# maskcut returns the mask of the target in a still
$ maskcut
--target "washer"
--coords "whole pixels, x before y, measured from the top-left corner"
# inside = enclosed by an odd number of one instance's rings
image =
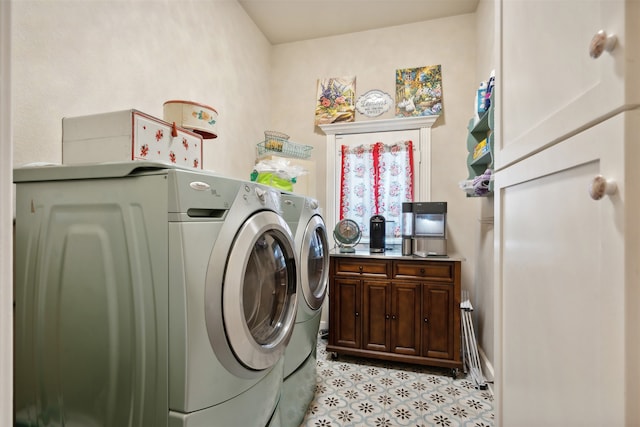
[[[299,256],[298,306],[293,335],[285,352],[284,369],[284,379],[280,412],[283,426],[298,427],[302,421],[308,406],[314,396],[316,381],[316,350],[322,307],[328,288],[329,264],[329,249],[326,228],[316,199],[283,192],[281,195],[282,215],[294,233],[295,246]]]
[[[280,214],[280,193],[257,184],[156,163],[132,162],[109,164],[24,168],[16,170],[16,254],[15,389],[16,425],[121,426],[280,426],[278,407],[283,378],[284,352],[292,334],[297,308],[297,257],[292,232]]]

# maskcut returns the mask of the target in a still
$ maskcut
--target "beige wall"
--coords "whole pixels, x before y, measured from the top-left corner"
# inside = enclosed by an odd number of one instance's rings
[[[481,199],[480,213],[478,218],[475,250],[473,257],[476,261],[476,269],[474,273],[474,280],[471,287],[472,302],[474,306],[474,319],[478,344],[486,357],[484,361],[490,365],[483,367],[485,376],[493,380],[494,346],[494,306],[493,253],[494,241],[493,224],[494,212],[493,197]],[[477,52],[476,73],[476,84],[487,79],[491,70],[497,69],[498,47],[495,43],[494,27],[495,23],[495,0],[480,0],[476,13],[477,20],[476,47]]]
[[[10,17],[11,3],[4,1],[0,1],[0,184],[0,336],[0,401],[0,425],[7,426],[11,425],[13,412],[13,262],[13,230],[12,223],[13,217],[12,166],[11,121],[10,98],[11,94],[10,77],[11,21]]]
[[[467,178],[466,157],[467,124],[473,113],[473,98],[479,76],[494,68],[478,59],[485,37],[493,28],[476,25],[476,13],[408,25],[294,43],[271,46],[235,0],[198,2],[176,1],[21,1],[12,3],[12,67],[14,164],[61,161],[61,117],[135,108],[161,118],[163,102],[169,99],[188,99],[209,104],[219,110],[218,139],[205,143],[204,167],[237,178],[248,178],[254,162],[255,146],[267,128],[289,133],[292,140],[315,147],[311,158],[316,164],[316,192],[324,206],[325,136],[313,124],[317,78],[355,74],[357,96],[373,88],[394,95],[394,73],[397,68],[442,64],[444,111],[432,128],[432,198],[449,202],[449,234],[451,249],[468,259],[463,263],[463,289],[483,292],[488,283],[477,278],[478,271],[484,276],[491,265],[478,266],[479,251],[486,250],[487,234],[480,230],[479,218],[485,215],[489,200],[469,198],[458,188],[458,182]],[[486,316],[491,301],[479,296],[483,335],[492,334]],[[391,112],[375,119],[394,117]],[[369,119],[358,114],[356,121]],[[484,338],[480,345],[493,342]]]
[[[61,119],[65,116],[74,116],[135,108],[157,117],[162,117],[164,100],[185,99],[210,104],[219,111],[218,131],[219,137],[204,144],[204,167],[238,178],[248,179],[254,162],[255,148],[270,120],[269,70],[271,46],[235,0],[207,1],[32,1],[26,0],[13,3],[13,101],[15,165],[31,162],[61,162]]]
[[[273,127],[289,134],[293,140],[314,146],[312,158],[317,164],[317,185],[321,187],[318,192],[321,205],[325,206],[326,159],[324,134],[313,125],[317,78],[356,75],[356,96],[372,89],[380,89],[395,97],[395,69],[441,64],[443,83],[443,112],[432,129],[432,200],[448,201],[448,233],[450,249],[466,257],[462,272],[463,289],[471,289],[475,283],[477,243],[481,200],[467,197],[458,187],[458,182],[467,178],[466,156],[467,123],[472,116],[476,81],[476,14],[465,15],[413,24],[274,46],[271,69],[271,116]],[[374,119],[393,119],[392,111]],[[357,113],[356,120],[373,120]]]

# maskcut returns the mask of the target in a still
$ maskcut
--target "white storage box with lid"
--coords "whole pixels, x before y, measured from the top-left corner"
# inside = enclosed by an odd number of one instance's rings
[[[62,164],[114,162],[133,160],[158,161],[202,170],[202,136],[136,110],[133,109],[85,116],[62,118]]]

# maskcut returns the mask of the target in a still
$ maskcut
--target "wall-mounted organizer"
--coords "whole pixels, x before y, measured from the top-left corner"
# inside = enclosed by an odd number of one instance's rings
[[[461,182],[460,186],[466,193],[468,197],[484,197],[493,195],[493,188],[494,142],[494,93],[492,93],[490,99],[490,104],[487,110],[481,115],[479,120],[472,118],[469,122],[468,127],[467,148],[469,153],[467,157],[467,164],[469,175],[467,180]]]
[[[317,198],[316,183],[316,166],[314,161],[309,160],[313,147],[290,141],[287,134],[275,131],[264,131],[265,139],[256,145],[256,166],[250,176],[251,180],[275,187],[281,190],[293,192],[307,196]]]
[[[312,146],[296,143],[289,140],[289,136],[283,133],[274,131],[265,131],[265,140],[258,143],[257,146],[257,157],[259,158],[270,155],[275,155],[285,157],[300,159],[308,159],[311,155]]]

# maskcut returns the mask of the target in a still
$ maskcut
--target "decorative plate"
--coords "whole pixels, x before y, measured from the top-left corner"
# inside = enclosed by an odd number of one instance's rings
[[[390,109],[393,102],[392,96],[380,90],[375,89],[367,92],[359,97],[356,102],[356,108],[358,112],[368,117],[375,117],[384,113]]]

